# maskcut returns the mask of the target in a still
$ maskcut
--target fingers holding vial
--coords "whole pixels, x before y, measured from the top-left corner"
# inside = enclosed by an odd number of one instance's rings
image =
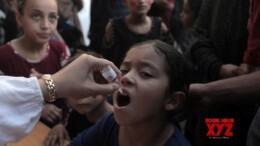
[[[117,82],[118,80],[118,76],[115,71],[114,71],[110,65],[107,65],[107,66],[98,71],[94,72],[94,78],[97,83],[104,84],[113,82]]]

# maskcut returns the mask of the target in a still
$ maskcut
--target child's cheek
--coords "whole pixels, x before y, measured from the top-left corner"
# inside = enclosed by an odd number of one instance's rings
[[[135,0],[130,0],[130,5],[133,7],[135,7],[137,4]]]
[[[151,5],[152,5],[153,1],[154,0],[148,0],[148,4]]]

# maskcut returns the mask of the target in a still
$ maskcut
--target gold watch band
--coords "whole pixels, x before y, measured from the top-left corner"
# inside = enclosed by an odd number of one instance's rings
[[[56,100],[57,96],[56,89],[55,90],[55,85],[52,78],[50,74],[45,74],[40,77],[44,80],[44,81],[47,86],[48,92],[49,97],[48,98],[47,102],[54,102]]]

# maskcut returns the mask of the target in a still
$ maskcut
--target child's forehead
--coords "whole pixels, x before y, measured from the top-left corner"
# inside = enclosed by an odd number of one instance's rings
[[[149,62],[156,65],[163,65],[165,61],[164,62],[164,57],[159,53],[156,51],[154,47],[150,44],[146,44],[144,45],[136,46],[130,49],[127,54],[124,60],[125,61],[134,63],[135,62]]]
[[[136,54],[133,56],[142,56],[155,53],[155,50],[152,44],[143,44],[139,45],[131,47],[127,53],[127,55],[129,55]]]
[[[58,10],[58,4],[56,0],[26,0],[24,7],[27,9],[38,9],[47,11],[54,10]]]

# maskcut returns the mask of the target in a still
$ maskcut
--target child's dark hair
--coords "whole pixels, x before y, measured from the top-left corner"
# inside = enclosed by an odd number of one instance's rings
[[[17,11],[21,14],[23,14],[23,11],[27,0],[17,0]]]
[[[202,0],[188,0],[191,8],[193,11],[196,17],[198,16],[202,2],[204,1]]]
[[[187,100],[187,95],[189,87],[190,81],[189,77],[190,69],[188,65],[187,61],[182,54],[181,54],[174,48],[168,44],[159,40],[151,40],[136,44],[132,47],[143,45],[151,45],[157,53],[165,58],[165,70],[169,78],[169,86],[167,90],[166,89],[166,94],[171,94],[175,92],[180,91],[184,92]],[[169,112],[169,116],[168,116],[171,120],[180,120],[179,117],[176,119],[176,115],[179,115],[182,111],[182,109],[184,105],[180,105],[180,107],[173,111]]]

